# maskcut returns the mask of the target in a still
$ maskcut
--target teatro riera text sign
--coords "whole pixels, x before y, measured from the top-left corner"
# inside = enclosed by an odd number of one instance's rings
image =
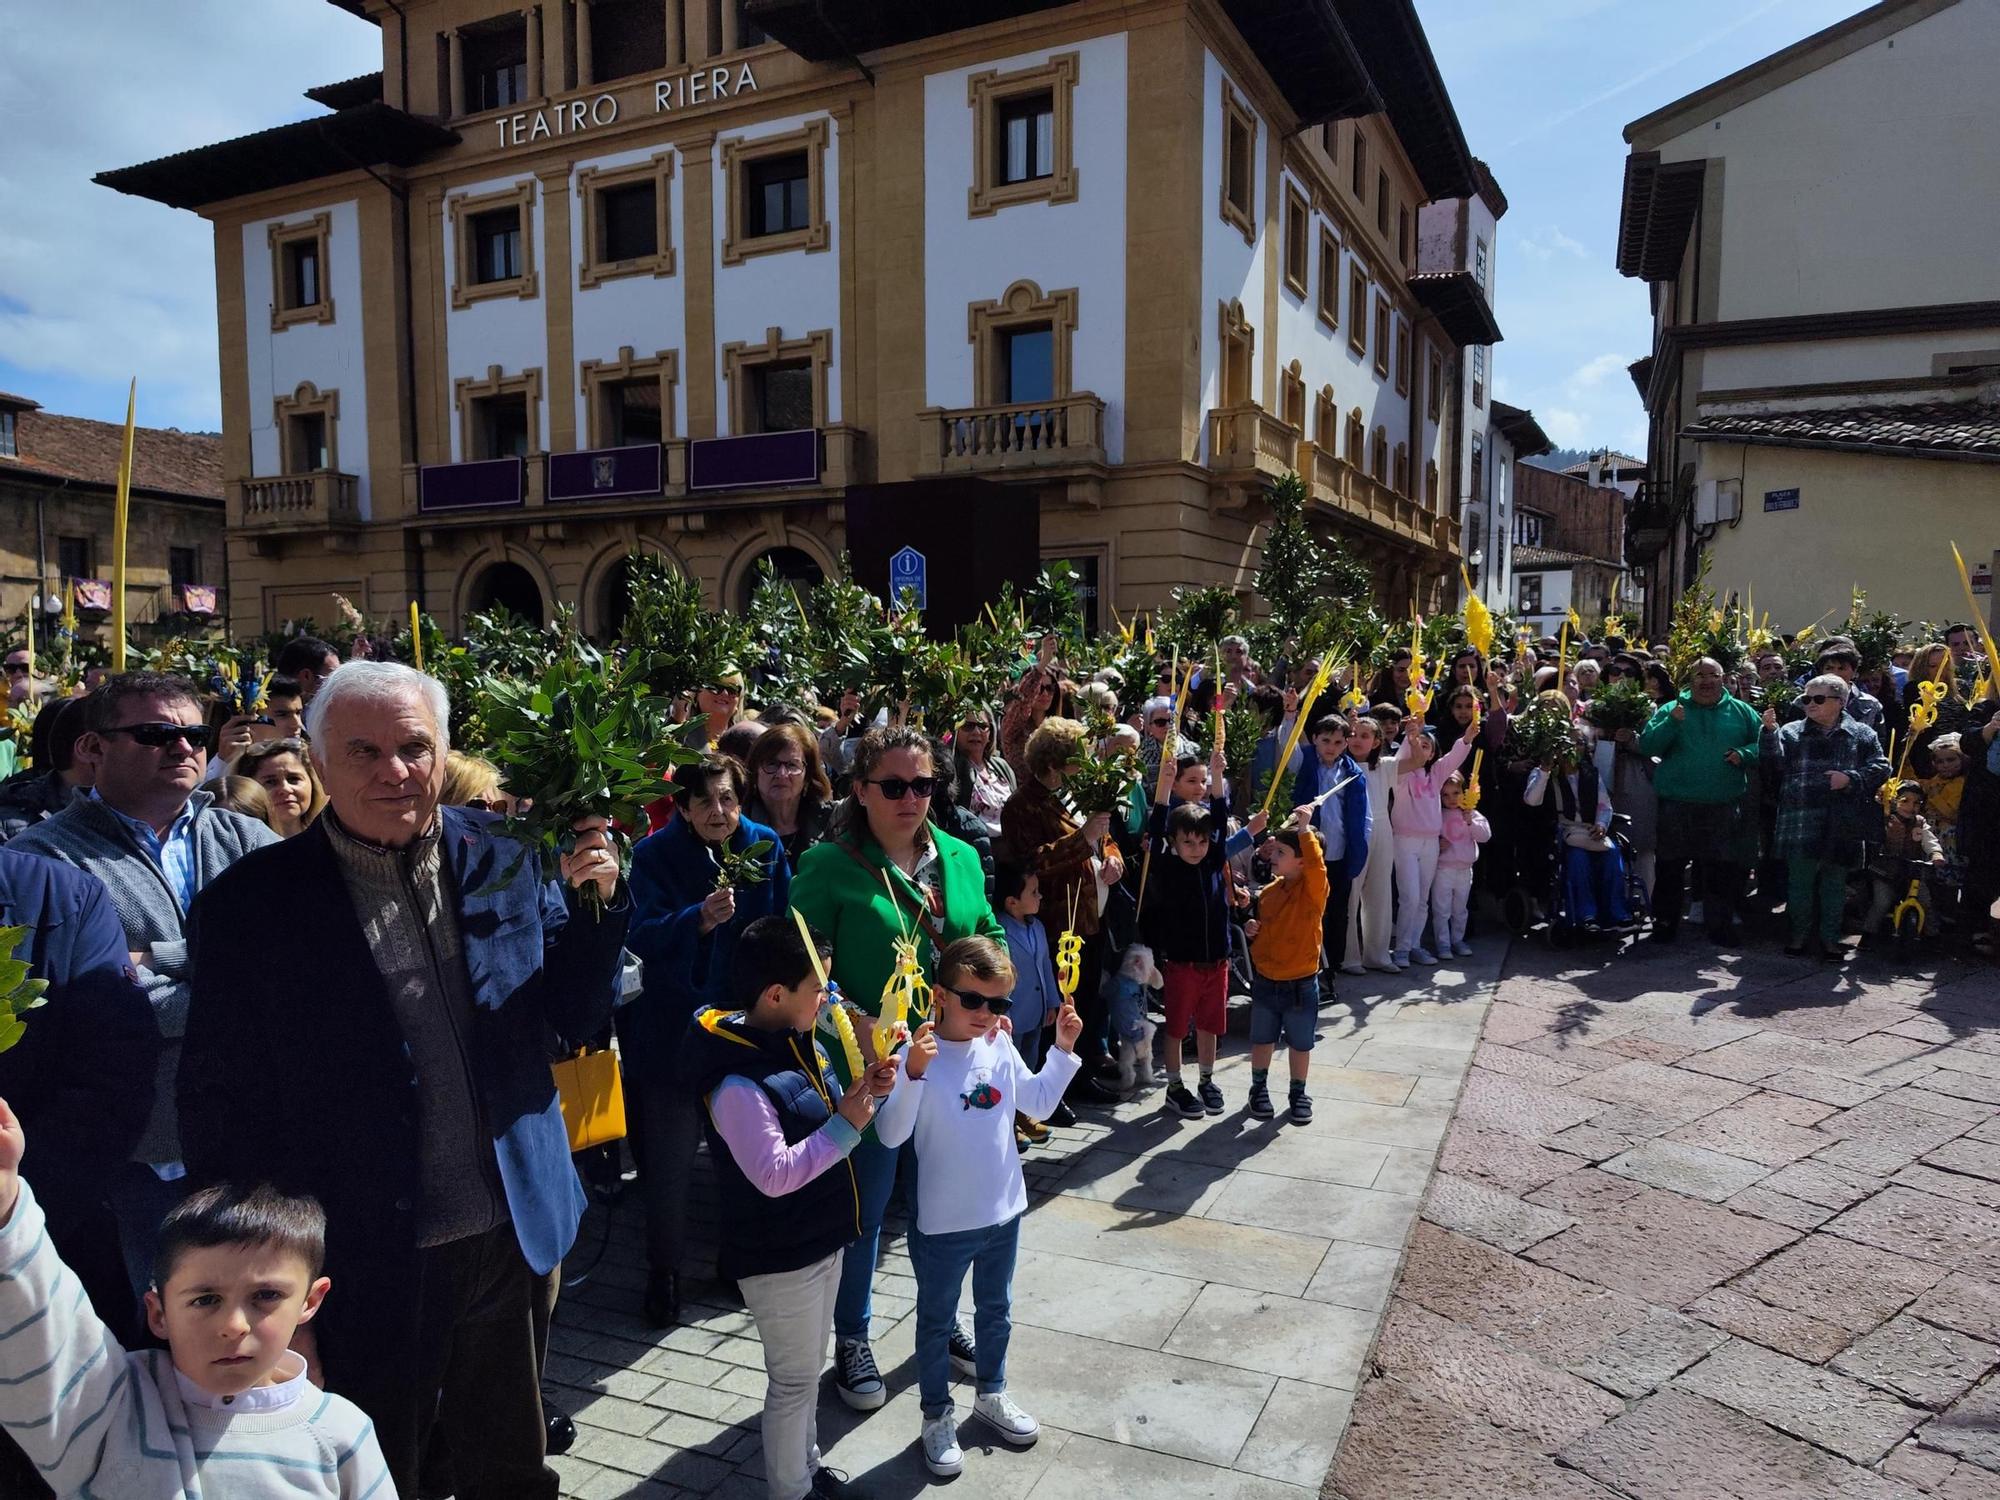
[[[621,116],[620,95],[606,91],[592,97],[560,101],[545,108],[516,112],[495,120],[501,148],[529,145],[548,138],[571,135],[614,124]],[[653,114],[677,113],[720,103],[737,96],[758,91],[758,83],[752,65],[746,61],[735,68],[716,66],[689,69],[655,80],[652,92]]]

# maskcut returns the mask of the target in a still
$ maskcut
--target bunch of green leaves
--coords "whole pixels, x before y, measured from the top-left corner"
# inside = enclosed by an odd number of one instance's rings
[[[1864,671],[1885,664],[1902,644],[1906,627],[1904,623],[1891,613],[1882,610],[1866,611],[1866,592],[1857,587],[1852,593],[1850,609],[1843,632],[1854,641]]]
[[[1083,647],[1085,636],[1082,602],[1074,567],[1066,560],[1058,560],[1041,566],[1034,581],[1022,595],[1022,610],[1030,627],[1057,636],[1063,643],[1065,658],[1074,658]]]
[[[810,629],[801,588],[794,580],[779,578],[768,557],[761,560],[744,622],[750,639],[749,659],[742,664],[756,706],[784,703],[804,706],[816,701],[809,648]]]
[[[1161,648],[1177,652],[1182,659],[1193,658],[1205,661],[1211,657],[1222,638],[1235,630],[1239,619],[1240,602],[1235,591],[1223,584],[1203,587],[1177,587],[1172,591],[1170,608],[1158,618],[1155,637]]]
[[[1706,581],[1711,558],[1704,554],[1699,569],[1672,607],[1665,660],[1674,683],[1684,685],[1690,681],[1695,663],[1705,657],[1716,659],[1727,673],[1734,670],[1744,655],[1744,628],[1739,608],[1733,601],[1726,608],[1717,604],[1713,588]]]
[[[883,629],[882,602],[853,579],[848,559],[843,555],[839,574],[813,585],[806,600],[809,622],[808,649],[813,679],[823,700],[831,702],[847,691],[860,692],[868,687],[874,637]]]
[[[893,611],[870,631],[863,642],[866,653],[866,671],[861,691],[864,714],[872,715],[885,708],[893,712],[907,701],[913,712],[936,707],[921,700],[918,691],[926,665],[934,656],[933,644],[925,630],[920,612],[910,606],[907,595],[903,607]]]
[[[1768,708],[1776,712],[1783,718],[1796,704],[1801,694],[1799,687],[1794,679],[1787,675],[1761,683],[1750,693],[1752,705],[1760,710]]]
[[[1630,678],[1621,678],[1615,681],[1600,683],[1585,707],[1586,720],[1605,734],[1613,734],[1622,729],[1641,730],[1649,722],[1655,706],[1649,693],[1640,681]]]
[[[508,819],[504,831],[521,840],[551,878],[557,874],[577,819],[597,815],[631,827],[643,823],[643,805],[660,794],[664,768],[699,758],[673,739],[669,700],[650,694],[635,661],[615,665],[576,630],[572,613],[559,611],[554,652],[540,673],[526,678],[487,672],[479,681],[485,727],[484,753],[500,770],[508,791],[525,809]]]
[[[1249,703],[1248,698],[1239,700],[1224,714],[1225,766],[1230,781],[1233,787],[1249,787],[1250,767],[1258,742],[1266,732],[1264,715]],[[1252,789],[1261,795],[1262,787]]]
[[[25,1032],[24,1013],[43,1005],[49,984],[46,979],[30,978],[30,963],[15,956],[30,931],[26,926],[0,927],[0,948],[10,956],[0,962],[0,1053],[18,1044]]]
[[[641,678],[657,694],[671,700],[711,685],[727,673],[740,672],[752,650],[749,630],[743,616],[708,606],[701,583],[676,572],[662,557],[636,550],[626,560],[629,606],[619,637],[627,659],[638,664]]]
[[[1520,712],[1510,716],[1504,751],[1505,759],[1540,764],[1560,761],[1572,754],[1577,742],[1569,701],[1560,693],[1552,691],[1538,695]]]
[[[737,888],[762,884],[769,878],[768,858],[774,847],[771,839],[757,839],[739,851],[709,845],[709,856],[718,871],[714,889]]]
[[[1093,719],[1084,738],[1078,744],[1063,781],[1064,792],[1084,818],[1100,813],[1120,814],[1140,780],[1143,769],[1136,748],[1100,753],[1098,747],[1114,727],[1108,719]]]
[[[910,677],[911,711],[934,735],[952,732],[961,719],[974,708],[988,709],[999,700],[1004,685],[968,649],[962,637],[949,640],[925,640],[915,648]]]
[[[1807,626],[1800,629],[1782,649],[1786,665],[1786,674],[1796,680],[1802,681],[1815,674],[1821,640],[1814,626]]]

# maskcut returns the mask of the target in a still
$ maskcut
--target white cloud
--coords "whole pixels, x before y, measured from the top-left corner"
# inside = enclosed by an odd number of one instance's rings
[[[91,4],[11,6],[7,44],[0,54],[0,118],[13,122],[0,161],[0,199],[9,209],[0,223],[0,359],[31,376],[113,382],[139,376],[141,420],[151,425],[220,426],[212,227],[196,215],[119,194],[91,182],[92,175],[323,112],[301,90],[381,67],[380,31],[320,0],[259,0],[253,22],[241,0],[190,0],[172,5],[104,0]]]
[[[1624,374],[1633,357],[1612,353],[1605,353],[1597,356],[1572,373],[1566,383],[1566,390],[1574,395],[1598,389],[1610,376]]]
[[[1554,260],[1558,254],[1588,261],[1591,253],[1587,246],[1564,232],[1558,225],[1546,225],[1532,233],[1520,236],[1517,241],[1517,248],[1532,259],[1544,263]]]

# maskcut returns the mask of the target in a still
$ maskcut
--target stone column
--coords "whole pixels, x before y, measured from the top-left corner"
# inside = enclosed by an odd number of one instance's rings
[[[576,0],[576,17],[577,87],[581,89],[589,87],[595,82],[591,32],[591,9],[590,0]]]
[[[700,63],[716,55],[719,49],[719,28],[714,25],[715,13],[712,0],[685,0],[683,7],[684,19],[685,59],[688,64]]]
[[[725,54],[736,52],[739,46],[739,12],[736,0],[720,0],[720,51]]]
[[[546,86],[543,76],[543,54],[540,6],[530,6],[522,11],[526,42],[526,66],[528,98],[546,98],[551,92]]]
[[[684,0],[662,0],[664,11],[664,66],[670,69],[682,65],[686,60],[684,25]]]
[[[686,303],[686,349],[683,366],[690,438],[710,437],[719,434],[714,295],[717,205],[714,200],[714,134],[708,131],[681,142],[684,229],[683,269]]]
[[[465,113],[465,89],[462,35],[456,28],[448,34],[449,111],[452,118],[461,118]]]

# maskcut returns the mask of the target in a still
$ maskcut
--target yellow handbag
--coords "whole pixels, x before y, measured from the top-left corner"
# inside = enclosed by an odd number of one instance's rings
[[[579,1048],[575,1054],[551,1065],[558,1091],[560,1105],[572,1154],[625,1138],[627,1131],[624,1097],[617,1054],[609,1048]]]

